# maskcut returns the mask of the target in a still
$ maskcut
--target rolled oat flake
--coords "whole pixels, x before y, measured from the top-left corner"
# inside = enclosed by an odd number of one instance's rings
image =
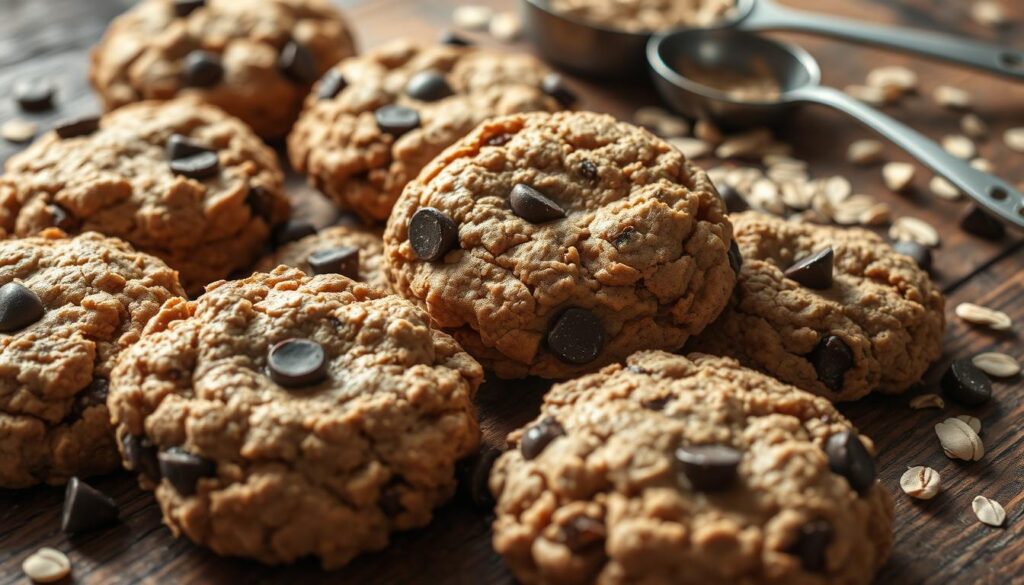
[[[928,500],[933,498],[939,491],[941,478],[939,473],[930,467],[922,466],[915,466],[907,469],[900,479],[900,485],[902,490],[909,496],[918,499]]]
[[[989,498],[982,496],[976,496],[972,503],[972,509],[980,521],[985,524],[996,527],[1002,526],[1005,520],[1005,510],[998,502]]]
[[[47,547],[43,547],[24,560],[22,564],[22,570],[29,579],[36,583],[50,583],[58,581],[70,574],[71,564],[67,556],[59,550]]]

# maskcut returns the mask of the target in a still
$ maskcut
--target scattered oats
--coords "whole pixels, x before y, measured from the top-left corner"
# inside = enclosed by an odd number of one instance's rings
[[[696,138],[683,137],[669,138],[669,143],[676,147],[688,159],[697,159],[707,156],[711,151],[711,145],[704,141]]]
[[[1012,326],[1012,319],[1004,312],[992,309],[968,302],[958,304],[955,310],[955,314],[963,320],[973,324],[986,326],[994,330],[1001,331],[1009,330]]]
[[[908,93],[912,91],[916,88],[918,81],[917,74],[912,70],[908,68],[900,66],[890,66],[877,68],[869,72],[866,79],[867,85],[872,87],[886,89],[894,88],[901,93]]]
[[[518,16],[515,12],[502,12],[497,14],[490,20],[489,27],[489,32],[492,37],[504,42],[512,42],[517,40],[521,36],[522,28],[521,22]]]
[[[772,136],[770,130],[759,128],[729,137],[719,145],[716,151],[716,156],[723,159],[734,158],[761,158],[763,154],[763,148],[772,142]]]
[[[994,0],[981,0],[974,3],[971,8],[971,14],[973,19],[979,24],[991,27],[999,27],[1007,22],[1004,10],[1000,3]]]
[[[892,212],[890,206],[883,202],[878,202],[873,205],[864,211],[858,219],[860,224],[868,226],[878,226],[888,224],[891,220]]]
[[[906,240],[913,241],[925,246],[932,247],[937,247],[940,241],[940,237],[936,229],[926,222],[917,218],[907,216],[899,218],[894,222],[889,231],[889,238],[896,241]]]
[[[774,141],[763,147],[761,151],[762,155],[767,156],[771,155],[778,156],[791,156],[793,151],[792,145],[788,143]]]
[[[976,496],[972,502],[972,509],[980,521],[985,524],[996,527],[1002,526],[1005,520],[1005,509],[996,501],[983,496]]]
[[[735,188],[741,192],[746,192],[750,190],[754,182],[762,178],[763,174],[759,169],[752,167],[736,167],[728,170],[726,177],[726,183]]]
[[[938,197],[945,200],[958,200],[961,196],[960,190],[948,180],[941,176],[936,175],[929,181],[929,188],[932,193]]]
[[[882,169],[883,180],[889,190],[896,192],[903,192],[910,186],[916,173],[916,167],[912,164],[904,162],[889,162]]]
[[[865,139],[855,141],[849,145],[847,152],[847,158],[849,162],[860,165],[868,165],[880,161],[884,147],[883,143],[877,140],[869,139]]]
[[[833,207],[833,218],[835,222],[841,225],[856,225],[862,223],[861,219],[870,209],[876,205],[877,201],[872,196],[861,194],[855,194],[842,201],[835,203]]]
[[[945,405],[943,398],[936,394],[931,393],[917,396],[910,400],[909,405],[914,409],[921,409],[934,408],[943,409]]]
[[[853,97],[861,101],[871,105],[885,105],[887,98],[887,93],[885,89],[880,87],[861,85],[850,85],[844,88],[844,92]]]
[[[719,145],[723,140],[723,134],[714,124],[707,120],[701,119],[696,122],[694,128],[694,136],[713,145]]]
[[[984,456],[984,446],[978,434],[965,422],[957,418],[949,418],[934,427],[943,449],[947,457],[969,461],[978,461]]]
[[[825,180],[823,184],[823,192],[827,199],[834,205],[843,201],[853,194],[852,185],[845,177],[839,176],[834,176]]]
[[[960,109],[967,109],[971,107],[972,103],[972,99],[970,93],[962,89],[956,87],[945,85],[940,85],[934,92],[933,97],[937,104],[945,108]]]
[[[922,466],[909,467],[906,472],[900,477],[900,485],[903,491],[909,496],[917,499],[928,500],[936,496],[939,491],[941,478],[939,473],[930,467]]]
[[[754,182],[749,193],[748,200],[751,205],[756,208],[777,215],[783,215],[786,210],[777,185],[771,179],[763,178]]]
[[[6,140],[12,143],[26,143],[32,140],[35,136],[38,129],[38,124],[18,118],[14,118],[4,123],[0,128],[0,135]]]
[[[815,192],[814,188],[809,183],[796,181],[782,183],[780,187],[783,203],[789,208],[800,211],[805,210],[810,207],[812,198]]]
[[[976,417],[969,415],[958,415],[956,418],[964,422],[976,433],[980,436],[982,425],[980,420]]]
[[[786,166],[797,167],[806,170],[809,166],[806,161],[800,160],[787,155],[771,153],[763,157],[762,164],[766,166],[777,166],[782,165]]]
[[[972,363],[987,374],[996,377],[1002,378],[1016,376],[1021,370],[1020,364],[1013,357],[1006,354],[994,352],[987,352],[976,355],[972,359]]]
[[[806,182],[808,178],[808,174],[806,168],[801,166],[784,163],[781,163],[769,166],[766,173],[769,178],[778,182],[793,181],[802,181]]]
[[[634,112],[634,122],[638,125],[651,130],[660,137],[673,138],[682,137],[688,134],[690,130],[690,125],[686,120],[660,107],[643,107]]]
[[[1016,127],[1005,130],[1003,137],[1005,144],[1012,150],[1020,153],[1024,153],[1024,127]]]
[[[972,140],[966,136],[960,135],[946,135],[942,141],[942,145],[945,150],[954,156],[961,159],[968,160],[972,159],[977,153],[976,147]]]
[[[811,202],[811,209],[819,216],[826,219],[824,223],[831,223],[831,220],[835,212],[835,206],[824,193],[820,191],[816,191],[812,197]]]
[[[961,118],[960,126],[965,135],[975,139],[980,139],[986,137],[989,131],[988,125],[981,117],[974,113],[968,113]]]
[[[971,166],[977,170],[990,173],[994,171],[994,167],[991,162],[986,159],[982,158],[976,158],[970,162]]]
[[[453,12],[452,19],[456,26],[468,30],[476,30],[481,31],[487,29],[490,22],[494,15],[494,10],[487,6],[470,4],[456,7]]]
[[[29,579],[37,583],[49,583],[58,581],[69,575],[71,568],[71,563],[67,556],[59,550],[47,547],[42,547],[22,562],[22,570]]]

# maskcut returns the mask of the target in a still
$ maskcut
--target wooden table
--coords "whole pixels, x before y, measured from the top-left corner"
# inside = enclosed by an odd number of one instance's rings
[[[1019,378],[995,383],[995,400],[971,413],[984,422],[985,459],[967,465],[944,457],[931,427],[961,409],[913,411],[907,405],[907,397],[873,397],[841,408],[879,447],[880,480],[896,495],[895,548],[877,583],[1024,583],[1024,423],[1024,389]],[[139,490],[125,473],[91,480],[120,503],[123,522],[113,528],[68,539],[58,528],[63,489],[52,487],[0,492],[0,584],[23,582],[20,561],[41,545],[69,551],[77,583],[291,583],[508,583],[514,581],[490,546],[489,518],[458,502],[446,505],[426,529],[395,536],[389,549],[361,557],[344,570],[325,574],[311,561],[271,569],[250,561],[219,558],[208,551],[171,537],[150,494]],[[869,133],[838,114],[811,108],[802,111],[779,132],[812,167],[813,176],[842,173],[851,178],[858,192],[871,193],[889,202],[898,215],[916,215],[939,227],[944,241],[936,256],[936,278],[949,297],[945,357],[927,376],[922,391],[935,391],[937,379],[950,360],[992,348],[1024,360],[1024,242],[1017,231],[999,242],[988,242],[959,231],[956,220],[967,204],[938,201],[927,192],[927,173],[919,173],[918,190],[904,196],[893,196],[882,186],[877,168],[852,168],[844,159],[847,144]],[[58,117],[95,110],[97,102],[86,85],[87,49],[96,41],[111,18],[126,6],[124,0],[0,0],[0,123],[18,114],[6,94],[15,79],[28,75],[49,75],[60,81],[60,112],[37,117],[43,127]],[[1011,153],[998,138],[1005,127],[1024,125],[1024,86],[954,68],[808,37],[785,36],[802,43],[821,61],[826,82],[840,87],[862,81],[869,70],[883,64],[910,64],[922,77],[922,92],[889,111],[935,138],[957,131],[959,116],[934,105],[928,95],[940,82],[971,89],[977,101],[976,110],[994,126],[992,136],[980,149],[1004,177],[1017,183],[1024,179],[1024,155]],[[961,33],[1024,47],[1024,3],[1012,0],[1002,2],[1017,24],[996,33],[970,22],[967,0],[787,0],[792,5],[866,19]],[[365,49],[402,34],[430,41],[447,25],[454,0],[341,0]],[[488,381],[480,391],[478,406],[486,441],[497,445],[507,432],[533,418],[547,384],[536,379],[507,383]],[[644,84],[604,88],[573,79],[581,97],[581,108],[609,112],[627,119],[637,107],[657,102]],[[1017,321],[1013,332],[998,335],[962,324],[951,311],[961,301],[973,301],[1006,311]],[[898,478],[909,465],[929,465],[942,473],[943,492],[929,502],[914,501],[899,492]],[[995,529],[978,523],[971,510],[971,500],[979,493],[998,500],[1008,511],[1005,528]],[[317,197],[296,177],[292,182],[297,199],[308,202]],[[495,7],[512,8],[516,0],[491,0]],[[17,149],[0,143],[0,161]],[[906,161],[906,157],[890,146],[885,156]],[[472,35],[485,44],[495,44],[481,35]]]

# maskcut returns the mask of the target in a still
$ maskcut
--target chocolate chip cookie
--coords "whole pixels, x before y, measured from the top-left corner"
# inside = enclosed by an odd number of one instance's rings
[[[868,584],[888,556],[892,540],[893,503],[885,488],[876,481],[872,444],[825,400],[748,369],[729,359],[695,354],[688,358],[657,351],[631,355],[626,367],[617,365],[551,388],[537,420],[508,436],[511,449],[497,461],[489,481],[497,501],[492,543],[522,583],[586,584],[653,583],[707,584],[824,583]]]
[[[401,39],[368,54],[340,62],[316,85],[289,139],[289,153],[293,167],[309,176],[311,182],[342,206],[369,220],[385,221],[403,188],[429,161],[484,120],[492,116],[531,111],[556,111],[571,98],[561,80],[534,57],[524,54],[508,54],[460,45],[421,46]]]
[[[734,14],[736,0],[551,0],[547,3],[552,11],[573,19],[583,20],[593,25],[610,29],[638,32],[648,32],[668,30],[676,28],[704,27],[714,25]]]
[[[385,290],[389,287],[383,271],[383,244],[380,232],[359,226],[335,225],[284,245],[273,253],[260,260],[256,267],[258,271],[268,272],[280,265],[296,267],[310,275],[323,274],[340,274]]]
[[[200,292],[203,286],[255,261],[273,225],[286,217],[290,208],[283,191],[283,176],[274,153],[241,122],[213,106],[182,99],[165,102],[147,102],[130,105],[97,119],[87,118],[60,124],[6,163],[6,174],[0,178],[0,228],[20,237],[54,226],[69,232],[95,231],[125,240],[141,251],[158,256],[180,272],[183,284],[190,293]]]
[[[475,450],[480,438],[472,401],[483,370],[450,336],[432,329],[426,315],[410,303],[339,275],[306,276],[301,270],[283,267],[242,280],[217,282],[199,300],[166,303],[138,344],[125,353],[112,375],[108,402],[126,466],[140,473],[143,487],[152,487],[170,529],[220,554],[250,557],[268,563],[284,563],[313,554],[328,568],[341,566],[360,553],[385,547],[391,532],[427,525],[434,508],[454,493],[454,462]]]
[[[418,302],[472,354],[502,377],[533,375],[561,379],[620,360],[639,349],[677,349],[717,316],[727,301],[736,277],[729,252],[733,232],[719,197],[705,173],[687,161],[679,151],[644,130],[595,113],[536,113],[492,119],[442,154],[408,186],[394,209],[385,234],[385,266],[393,289]]]
[[[754,212],[731,215],[743,264],[733,298],[719,320],[691,343],[691,349],[734,357],[781,380],[836,401],[857,399],[874,390],[891,393],[901,392],[919,380],[931,362],[941,356],[944,325],[944,296],[912,258],[897,253],[879,237],[865,230],[798,224]]]
[[[156,258],[137,252],[122,241],[90,233],[71,238],[52,228],[33,238],[0,240],[0,488],[19,488],[41,483],[61,484],[73,476],[85,476],[113,471],[119,463],[106,403],[107,383],[116,356],[138,339],[146,323],[155,316],[164,301],[184,294],[174,271]]]
[[[282,138],[292,125],[312,84],[337,61],[355,54],[353,41],[341,14],[325,0],[144,0],[116,19],[92,53],[90,80],[109,110],[137,101],[191,95],[217,106],[242,119],[264,138]]]

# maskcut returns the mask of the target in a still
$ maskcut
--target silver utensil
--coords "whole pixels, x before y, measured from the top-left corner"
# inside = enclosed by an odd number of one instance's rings
[[[939,145],[908,126],[836,89],[820,85],[821,75],[820,68],[812,56],[800,47],[775,41],[742,31],[727,29],[708,30],[692,29],[655,36],[648,43],[647,55],[656,85],[663,98],[676,109],[690,117],[705,117],[732,124],[766,124],[775,122],[793,106],[803,103],[824,105],[848,114],[894,143],[937,174],[943,176],[989,212],[1018,227],[1024,227],[1024,195],[1006,181],[974,168],[967,162],[948,153]],[[779,86],[778,96],[749,100],[700,83],[681,74],[677,69],[684,62],[693,63],[707,71],[732,72],[741,76],[772,75]],[[822,130],[823,138],[827,140],[827,130]]]

